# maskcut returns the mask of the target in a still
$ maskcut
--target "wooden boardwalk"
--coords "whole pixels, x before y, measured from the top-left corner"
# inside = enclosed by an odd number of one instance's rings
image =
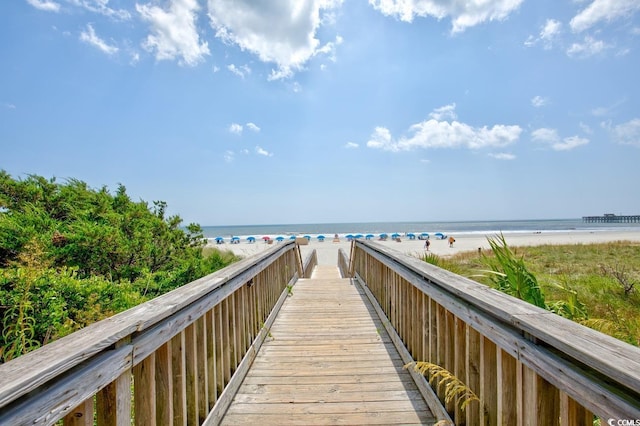
[[[299,280],[280,312],[271,330],[271,335],[264,344],[222,421],[222,425],[299,425],[350,424],[355,425],[432,424],[436,421],[408,373],[403,367],[402,360],[368,300],[349,279],[341,279],[336,266],[317,266],[311,279]]]

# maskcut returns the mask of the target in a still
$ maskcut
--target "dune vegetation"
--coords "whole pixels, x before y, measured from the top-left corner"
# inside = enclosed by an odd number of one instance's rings
[[[525,247],[509,247],[504,236],[489,238],[491,249],[480,254],[476,252],[460,253],[446,259],[430,254],[424,257],[426,261],[500,290],[634,345],[640,346],[640,245],[636,242],[620,241],[608,243],[588,244],[548,245]]]
[[[5,362],[92,323],[137,305],[224,267],[238,259],[233,253],[216,250],[203,250],[205,240],[198,224],[182,225],[182,219],[176,215],[168,216],[166,202],[132,201],[121,184],[113,194],[105,187],[95,190],[82,181],[71,179],[61,183],[38,176],[16,179],[0,170],[0,362]]]

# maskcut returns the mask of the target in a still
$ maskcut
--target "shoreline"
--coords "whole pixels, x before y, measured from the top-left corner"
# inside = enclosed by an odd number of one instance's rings
[[[630,230],[602,230],[534,231],[502,232],[509,247],[570,244],[587,244],[620,241],[628,241],[640,243],[640,230]],[[468,252],[489,249],[487,237],[495,236],[496,232],[470,233],[460,233],[452,234],[456,240],[451,248],[446,240],[442,240],[431,238],[430,252],[439,256],[448,257],[461,252]],[[333,242],[332,236],[328,236],[323,243],[314,238],[306,245],[300,245],[302,257],[306,258],[314,248],[318,256],[318,263],[322,265],[336,265],[338,252],[340,248],[349,254],[351,243],[344,236],[340,236],[340,242]],[[234,244],[227,242],[220,244],[211,243],[206,246],[231,251],[238,255],[246,257],[256,254],[278,243],[268,244],[259,239],[254,243],[247,243],[244,238],[240,243]],[[389,239],[384,241],[374,238],[372,242],[381,244],[405,254],[412,255],[421,255],[425,253],[423,240],[410,240],[405,237],[400,237],[400,242]]]

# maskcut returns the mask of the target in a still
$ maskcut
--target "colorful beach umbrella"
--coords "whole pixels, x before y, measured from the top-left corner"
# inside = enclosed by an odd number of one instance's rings
[[[250,242],[255,242],[256,238],[255,240],[255,237],[251,236],[247,238],[247,241]]]
[[[364,237],[363,234],[356,234],[354,238],[359,239]]]
[[[285,237],[279,236],[275,238],[277,240],[275,241],[281,242],[285,239],[283,238]]]
[[[394,233],[390,236],[393,238],[399,238],[400,236],[400,234],[398,233]]]
[[[351,234],[348,234],[344,237],[347,238],[349,240],[353,239],[355,237]]]
[[[324,235],[318,235],[317,238],[320,241],[324,241],[325,237]]]
[[[445,239],[446,237],[447,236],[442,233],[438,232],[438,233],[433,234],[440,239]]]
[[[309,242],[311,238],[311,236],[310,235],[304,235],[304,239],[305,237]]]
[[[267,241],[271,239],[269,236],[264,236],[263,235],[262,240]]]
[[[406,235],[408,238],[413,240],[416,237],[414,233],[407,233]]]
[[[368,240],[370,240],[375,237],[374,236],[373,234],[368,234],[364,237]]]
[[[291,240],[295,240],[296,238],[296,236],[294,235],[292,235],[288,238]]]
[[[220,244],[220,243],[224,242],[224,238],[220,236],[219,236],[215,238],[216,243]]]

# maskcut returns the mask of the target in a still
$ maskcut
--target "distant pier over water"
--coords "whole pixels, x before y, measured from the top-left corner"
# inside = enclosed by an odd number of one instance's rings
[[[583,222],[592,223],[640,223],[640,215],[621,215],[609,214],[605,214],[602,216],[586,216],[582,217]]]

